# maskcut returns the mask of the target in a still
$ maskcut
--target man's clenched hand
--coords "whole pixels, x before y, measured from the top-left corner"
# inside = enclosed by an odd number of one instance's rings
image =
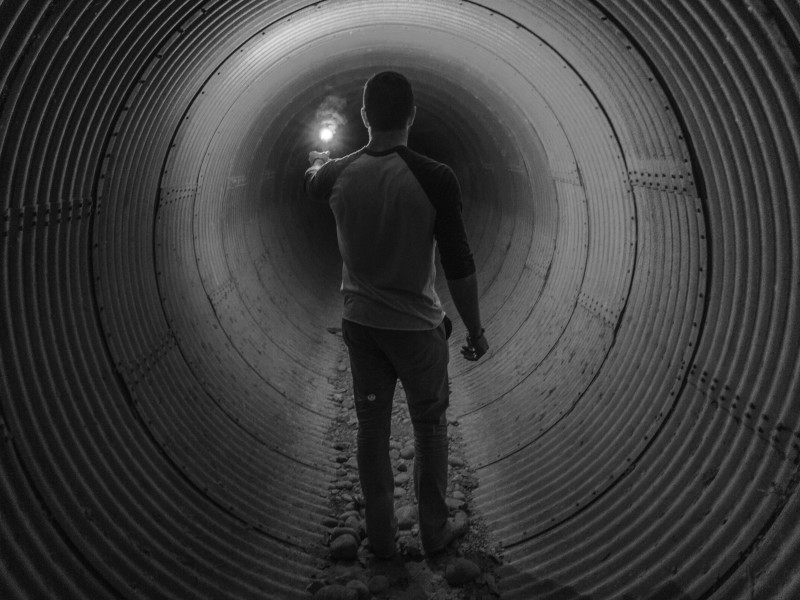
[[[461,352],[462,356],[467,360],[472,361],[476,361],[486,354],[489,348],[488,340],[486,338],[484,331],[481,331],[480,335],[475,338],[471,336],[467,336],[467,345],[462,347]]]
[[[314,151],[309,152],[308,159],[311,166],[315,166],[318,161],[320,161],[319,167],[324,164],[330,160],[330,151],[318,151],[314,150]]]

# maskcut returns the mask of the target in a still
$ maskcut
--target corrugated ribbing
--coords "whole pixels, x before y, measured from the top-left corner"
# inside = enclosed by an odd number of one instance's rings
[[[511,1],[354,0],[254,2],[231,0],[102,3],[17,1],[0,3],[0,183],[3,217],[0,244],[0,535],[0,596],[11,598],[304,598],[334,468],[326,435],[333,415],[328,398],[340,355],[337,239],[329,212],[305,200],[300,179],[315,138],[316,110],[333,94],[347,117],[333,152],[351,151],[365,140],[358,115],[362,82],[379,68],[399,68],[414,82],[418,107],[411,145],[452,165],[462,182],[465,218],[479,271],[483,316],[493,352],[476,365],[459,361],[463,328],[457,320],[452,349],[452,407],[480,482],[474,499],[493,536],[507,547],[502,583],[504,598],[792,598],[800,594],[797,484],[800,453],[799,195],[800,99],[797,7],[787,0],[738,2],[605,0]]]

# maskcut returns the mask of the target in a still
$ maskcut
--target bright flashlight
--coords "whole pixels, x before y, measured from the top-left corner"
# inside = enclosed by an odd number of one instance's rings
[[[327,142],[331,141],[334,136],[333,130],[329,127],[323,127],[320,131],[320,138],[323,142]]]

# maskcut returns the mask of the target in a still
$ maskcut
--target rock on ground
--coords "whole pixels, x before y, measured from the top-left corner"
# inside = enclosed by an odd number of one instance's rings
[[[478,578],[481,573],[481,569],[473,562],[464,558],[454,558],[447,566],[445,572],[445,578],[450,585],[456,586],[460,586],[470,582]]]
[[[401,529],[410,529],[417,523],[417,509],[413,506],[403,506],[396,511],[396,514],[398,522],[398,527]]]
[[[335,560],[353,560],[357,558],[357,556],[359,545],[355,537],[349,534],[345,534],[338,537],[331,542],[330,549],[331,557]]]

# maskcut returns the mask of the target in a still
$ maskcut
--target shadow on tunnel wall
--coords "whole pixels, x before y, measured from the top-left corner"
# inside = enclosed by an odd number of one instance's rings
[[[479,365],[452,364],[453,407],[480,483],[474,499],[493,537],[506,548],[503,585],[505,598],[792,598],[800,596],[799,528],[800,398],[800,205],[800,8],[792,0],[594,0],[524,1],[342,0],[103,2],[3,0],[0,4],[0,182],[4,233],[0,242],[0,598],[304,597],[334,469],[326,437],[333,414],[328,398],[341,349],[327,330],[339,322],[338,261],[330,215],[304,204],[298,177],[313,141],[317,108],[331,93],[341,95],[355,127],[362,81],[377,68],[401,68],[414,82],[420,111],[412,143],[455,168],[464,190],[464,214],[479,271],[482,306],[494,353]],[[336,154],[354,150],[364,139],[344,125]]]

